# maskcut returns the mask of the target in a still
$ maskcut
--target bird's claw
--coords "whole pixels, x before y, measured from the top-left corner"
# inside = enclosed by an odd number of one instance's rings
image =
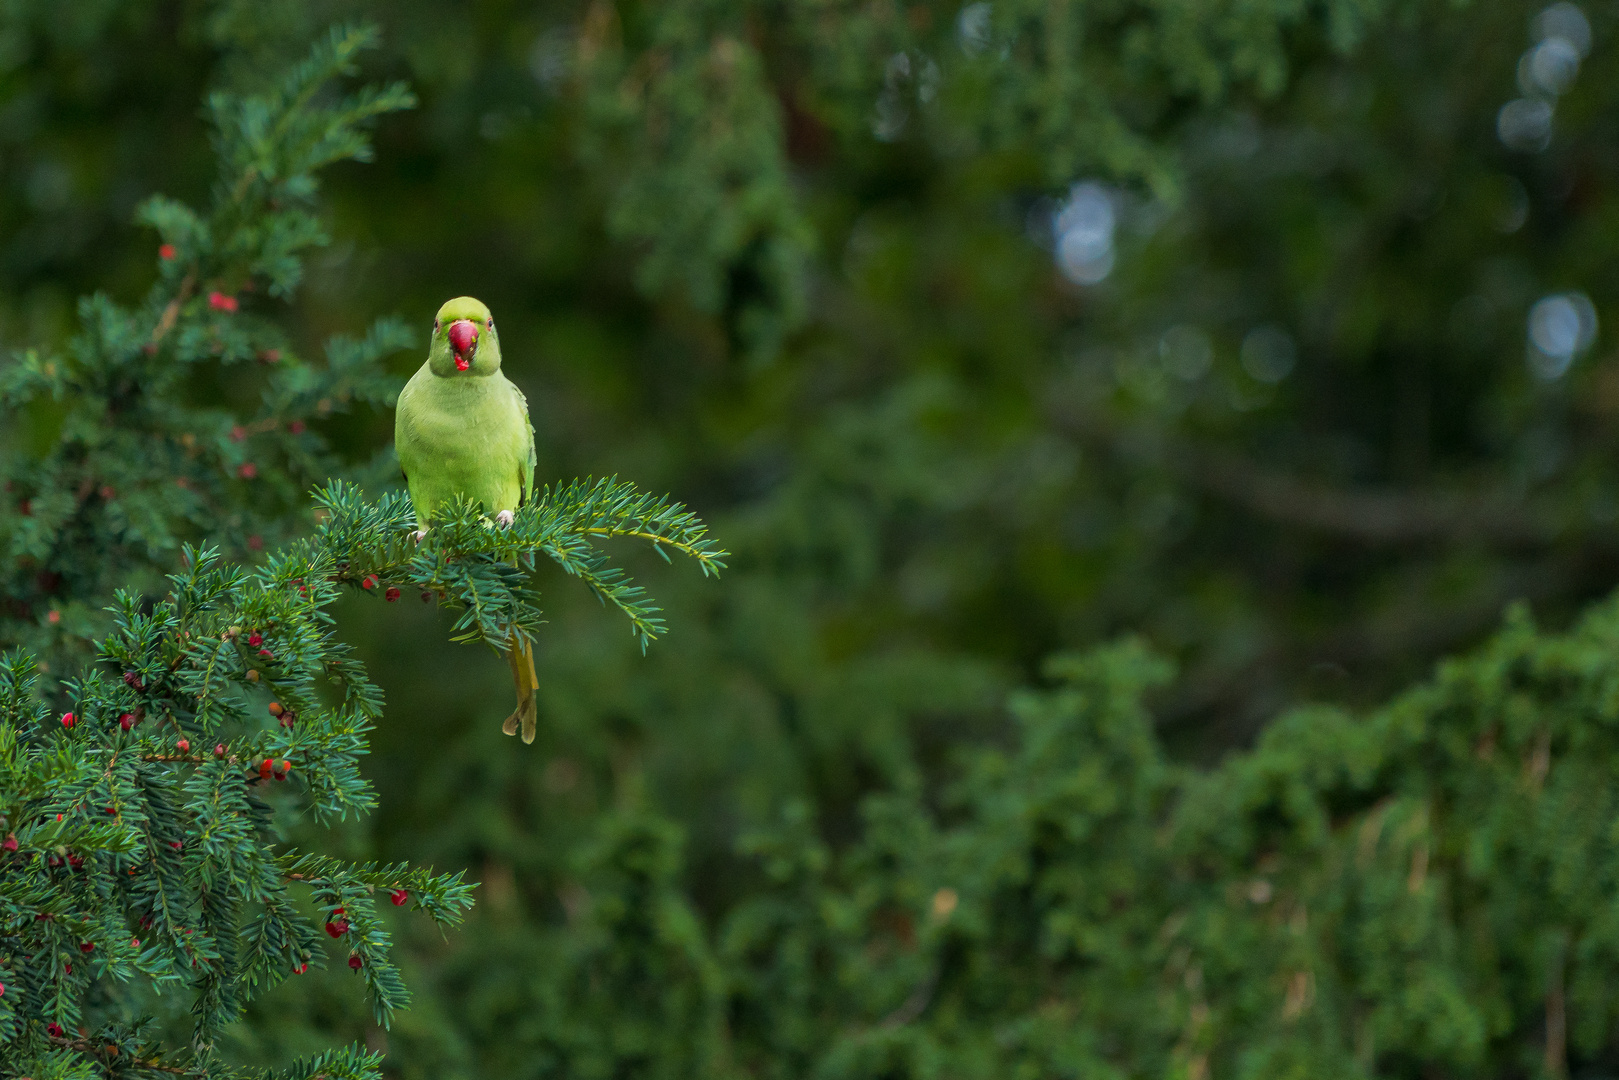
[[[411,536],[415,543],[420,544],[427,534],[427,530],[423,528],[412,533]]]
[[[511,510],[501,510],[495,516],[495,520],[498,526],[503,528],[508,527],[513,523],[515,513]]]

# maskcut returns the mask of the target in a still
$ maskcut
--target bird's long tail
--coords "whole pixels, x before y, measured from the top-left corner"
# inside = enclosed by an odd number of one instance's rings
[[[520,729],[522,741],[526,744],[531,744],[535,738],[537,714],[536,694],[538,683],[531,644],[514,630],[510,636],[508,654],[518,698],[517,709],[504,721],[503,730],[506,735],[517,735]]]

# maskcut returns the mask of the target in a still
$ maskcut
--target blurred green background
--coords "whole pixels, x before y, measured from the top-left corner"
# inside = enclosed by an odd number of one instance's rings
[[[395,1069],[427,1077],[499,1069],[525,973],[556,960],[553,933],[577,916],[581,852],[611,816],[646,815],[684,837],[676,878],[699,918],[715,923],[752,885],[737,839],[803,804],[833,847],[859,833],[866,795],[938,788],[960,743],[1004,738],[1008,689],[1042,682],[1047,656],[1136,634],[1180,672],[1150,698],[1160,735],[1176,758],[1206,764],[1249,744],[1282,707],[1311,700],[1368,706],[1489,633],[1518,598],[1554,627],[1610,588],[1619,569],[1619,357],[1611,343],[1619,288],[1619,78],[1611,61],[1617,5],[1522,2],[1280,5],[697,3],[5,1],[0,3],[0,348],[58,345],[72,332],[76,297],[100,289],[130,300],[152,281],[155,239],[129,224],[134,205],[155,191],[199,201],[215,172],[198,103],[211,86],[256,86],[335,19],[375,20],[387,40],[365,74],[410,81],[421,107],[380,124],[374,163],[334,169],[324,192],[335,243],[318,256],[285,322],[307,347],[391,313],[426,331],[439,302],[478,295],[501,320],[507,372],[529,396],[543,479],[615,473],[691,504],[735,557],[719,584],[626,550],[674,628],[644,659],[619,622],[559,575],[541,645],[542,738],[530,749],[499,736],[510,690],[501,659],[449,644],[436,607],[352,604],[342,618],[391,702],[370,766],[382,809],[344,839],[354,854],[469,868],[483,884],[472,924],[448,943],[413,942],[421,1004],[391,1036]],[[244,1052],[277,1058],[364,1026],[341,991],[274,993],[242,1035]],[[345,417],[331,433],[357,461],[390,441],[392,416]],[[392,360],[401,380],[421,362],[414,351]]]

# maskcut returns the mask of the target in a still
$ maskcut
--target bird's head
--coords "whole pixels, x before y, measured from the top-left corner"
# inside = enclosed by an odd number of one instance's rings
[[[441,377],[474,377],[491,375],[500,370],[501,356],[498,335],[488,308],[482,302],[470,297],[457,297],[442,305],[435,319],[429,354],[429,366],[434,374]]]

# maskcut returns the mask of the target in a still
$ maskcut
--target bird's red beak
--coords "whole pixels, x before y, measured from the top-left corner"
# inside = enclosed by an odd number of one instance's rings
[[[456,370],[465,371],[471,366],[468,354],[476,343],[478,336],[478,328],[472,320],[460,319],[451,324],[448,331],[448,337],[455,356]]]

